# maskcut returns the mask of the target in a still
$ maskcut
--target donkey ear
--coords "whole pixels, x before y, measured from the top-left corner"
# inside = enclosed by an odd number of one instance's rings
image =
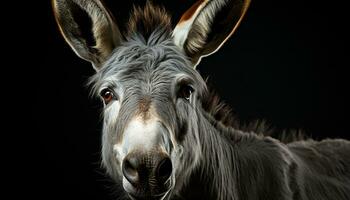
[[[111,16],[103,5],[99,0],[52,0],[53,8],[56,20],[59,26],[59,28],[66,41],[78,56],[83,59],[91,62],[96,71],[100,68],[102,64],[108,57],[113,50],[121,41],[122,37],[117,26],[113,21]]]
[[[181,48],[191,59],[195,67],[198,64],[201,58],[216,52],[233,33],[236,29],[241,21],[250,3],[250,0],[197,0],[197,2],[183,14],[180,20],[173,31],[173,36],[175,44]]]

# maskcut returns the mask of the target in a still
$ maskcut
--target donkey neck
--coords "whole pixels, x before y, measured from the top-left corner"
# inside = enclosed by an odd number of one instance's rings
[[[208,113],[203,111],[200,117],[200,126],[203,130],[199,130],[202,153],[200,167],[201,178],[203,183],[207,183],[211,190],[211,195],[216,196],[210,199],[224,200],[233,199],[231,200],[254,199],[267,199],[272,200],[279,199],[282,195],[290,193],[290,189],[286,184],[285,174],[286,174],[294,162],[292,156],[281,143],[270,137],[266,137],[250,132],[245,132],[229,127],[224,126]],[[201,177],[202,173],[207,175],[205,177]],[[267,183],[262,185],[258,183]]]
[[[238,182],[236,174],[237,172],[235,165],[235,161],[237,157],[234,145],[248,135],[250,135],[223,125],[208,113],[202,110],[200,113],[199,122],[200,126],[199,130],[202,154],[199,172],[200,180],[202,184],[206,184],[207,190],[205,191],[210,191],[210,195],[215,196],[214,199],[221,200],[231,199],[238,200],[236,188],[237,189],[236,183]],[[208,174],[204,177],[200,174]]]

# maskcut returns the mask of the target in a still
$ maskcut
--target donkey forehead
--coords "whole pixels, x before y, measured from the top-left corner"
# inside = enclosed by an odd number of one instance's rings
[[[196,71],[192,69],[190,63],[182,52],[173,44],[171,40],[158,44],[148,45],[136,40],[127,42],[115,50],[101,70],[96,74],[98,80],[94,80],[97,82],[109,81],[114,80],[123,83],[137,84],[137,81],[153,83],[156,82],[167,83],[171,83],[175,78],[187,75],[190,77],[196,77]]]

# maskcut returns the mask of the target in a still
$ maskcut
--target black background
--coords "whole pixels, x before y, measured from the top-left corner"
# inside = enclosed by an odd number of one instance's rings
[[[264,119],[278,130],[283,129],[302,129],[310,136],[316,139],[340,137],[350,139],[348,131],[348,102],[346,98],[349,92],[348,68],[349,64],[345,30],[348,26],[347,17],[340,3],[311,0],[307,1],[277,0],[253,0],[245,18],[235,34],[216,54],[203,59],[198,69],[204,77],[209,77],[209,81],[221,96],[224,101],[233,107],[236,115],[244,122],[256,119]],[[31,119],[34,123],[34,134],[37,150],[34,157],[39,159],[33,161],[29,159],[27,164],[34,165],[35,171],[31,172],[33,181],[27,181],[28,186],[33,186],[32,190],[37,198],[52,199],[113,199],[113,185],[100,168],[100,134],[101,124],[100,115],[101,105],[98,100],[89,98],[89,90],[85,85],[88,79],[94,72],[90,64],[78,58],[64,41],[59,33],[52,14],[50,3],[48,0],[43,8],[46,13],[46,23],[41,25],[45,35],[41,40],[46,45],[40,54],[45,56],[45,62],[38,63],[33,70],[28,72],[34,84],[35,93],[31,103]],[[178,0],[177,6],[187,5],[190,1]],[[120,5],[120,9],[126,12],[126,8]],[[174,6],[169,9],[178,9]]]

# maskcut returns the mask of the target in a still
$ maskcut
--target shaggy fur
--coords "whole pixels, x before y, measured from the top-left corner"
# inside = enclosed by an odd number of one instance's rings
[[[189,135],[193,133],[194,137],[182,136],[183,145],[186,152],[194,148],[193,143],[196,139],[200,146],[200,153],[194,152],[181,160],[185,169],[180,174],[177,178],[177,184],[172,192],[172,196],[188,199],[196,198],[207,199],[267,199],[271,200],[298,199],[348,199],[350,192],[349,180],[350,158],[344,154],[350,151],[350,142],[343,140],[325,140],[321,142],[316,142],[311,140],[291,143],[286,145],[272,138],[235,129],[238,125],[228,111],[228,107],[220,103],[218,97],[208,92],[203,80],[193,71],[189,69],[186,60],[172,43],[168,29],[157,29],[150,35],[148,31],[144,32],[144,25],[140,30],[133,28],[137,34],[115,52],[112,57],[113,62],[109,62],[95,77],[100,76],[96,82],[95,87],[102,81],[114,76],[120,81],[125,76],[132,80],[144,79],[144,72],[157,73],[159,80],[155,84],[159,90],[163,90],[159,82],[165,82],[178,73],[185,73],[196,79],[196,83],[203,89],[197,89],[198,102],[194,105],[180,112],[188,118],[190,114],[192,119],[185,125]],[[207,193],[192,185],[204,185],[211,192]],[[261,134],[261,125],[256,124],[246,130],[256,129]],[[142,20],[142,14],[136,13],[137,18],[147,24],[147,16]],[[106,162],[106,168],[112,168],[113,164]],[[136,63],[151,63],[153,64],[140,66]],[[196,166],[190,166],[193,160],[197,160]],[[131,106],[123,105],[125,110],[130,110]],[[163,112],[167,113],[166,108],[160,108]],[[127,89],[135,91],[135,86]],[[111,151],[104,155],[109,156]],[[116,74],[122,74],[119,78]],[[195,187],[200,191],[194,191]],[[138,85],[136,82],[131,85]]]
[[[147,4],[145,9],[136,9],[130,22],[130,32],[126,35],[126,39],[115,49],[104,64],[91,79],[93,93],[97,95],[104,89],[108,88],[116,94],[116,99],[104,107],[102,160],[108,174],[122,187],[121,183],[123,175],[120,168],[120,161],[113,150],[113,145],[122,141],[125,128],[132,118],[142,110],[148,110],[150,106],[155,110],[163,125],[169,129],[176,142],[168,140],[165,147],[172,159],[173,171],[171,178],[173,186],[165,199],[265,200],[350,200],[350,142],[342,139],[320,141],[306,140],[291,142],[286,144],[274,138],[253,132],[241,130],[231,118],[226,109],[208,90],[205,82],[198,72],[194,70],[191,61],[178,46],[174,43],[171,30],[168,25],[168,20],[161,8],[154,8],[152,4]],[[185,82],[195,88],[189,99],[184,99],[177,96],[177,89]],[[257,125],[257,132],[262,132],[261,126]]]

